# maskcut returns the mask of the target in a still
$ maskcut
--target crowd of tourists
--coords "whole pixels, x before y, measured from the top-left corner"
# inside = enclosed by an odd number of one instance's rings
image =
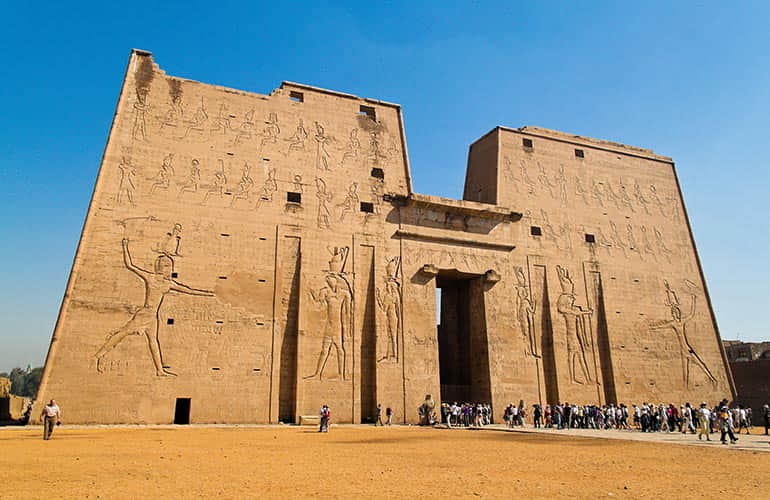
[[[736,433],[740,434],[744,429],[749,435],[752,427],[752,409],[741,405],[730,408],[726,399],[711,408],[703,401],[698,408],[688,403],[678,406],[671,404],[633,404],[630,408],[624,404],[595,405],[559,404],[542,407],[538,404],[532,405],[531,424],[536,428],[573,429],[634,429],[643,432],[675,432],[697,434],[699,439],[711,440],[711,433],[720,432],[720,441],[726,444],[728,437],[731,443],[737,442]],[[510,404],[504,410],[503,419],[508,427],[525,426],[529,417],[527,409],[523,402],[518,405]],[[766,404],[762,409],[766,435],[770,426],[770,408]]]
[[[452,403],[442,403],[441,408],[441,414],[442,422],[446,424],[450,427],[480,427],[492,423],[491,405],[487,403],[475,403],[456,402]]]

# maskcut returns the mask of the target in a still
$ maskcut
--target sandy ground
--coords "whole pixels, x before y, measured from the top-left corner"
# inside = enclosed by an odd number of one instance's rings
[[[68,428],[61,426],[50,441],[42,441],[40,427],[20,429],[0,428],[0,498],[164,498],[358,498],[373,497],[412,498],[521,497],[620,497],[715,498],[726,494],[733,498],[770,498],[770,455],[761,452],[619,440],[598,439],[530,433],[431,429],[408,427],[377,428],[360,426],[336,426],[326,435],[307,427]]]

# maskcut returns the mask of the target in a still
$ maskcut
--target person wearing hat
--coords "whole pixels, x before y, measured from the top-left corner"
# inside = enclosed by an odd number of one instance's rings
[[[731,420],[731,416],[729,410],[727,406],[722,406],[720,409],[719,416],[718,416],[721,433],[721,437],[720,439],[722,444],[727,444],[726,436],[729,436],[731,444],[734,444],[738,441],[733,432],[733,426]]]
[[[710,415],[711,413],[707,406],[705,401],[700,404],[700,407],[698,411],[699,415],[699,425],[698,438],[700,441],[705,434],[706,440],[710,442]]]

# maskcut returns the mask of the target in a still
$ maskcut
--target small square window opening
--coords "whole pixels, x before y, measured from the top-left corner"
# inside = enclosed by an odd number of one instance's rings
[[[290,91],[290,99],[291,101],[300,103],[304,102],[304,96],[302,92],[292,91]]]
[[[370,202],[361,202],[360,205],[360,210],[361,212],[370,213],[374,213],[374,204]]]
[[[540,227],[536,226],[531,226],[531,235],[536,236],[541,236],[542,234],[542,230]]]
[[[580,149],[575,149],[574,151],[575,157],[580,158],[584,158],[584,150]]]
[[[585,241],[588,243],[595,243],[595,236],[592,234],[585,233]]]
[[[371,173],[371,177],[379,179],[384,179],[384,172],[382,168],[374,167],[376,168],[372,168]]]
[[[361,105],[360,108],[360,115],[364,115],[375,121],[376,121],[376,115],[375,108],[368,106]]]
[[[523,138],[522,141],[523,147],[528,149],[532,149],[533,147],[533,143],[532,139],[527,138]]]
[[[167,324],[169,325],[173,325],[174,323],[174,319],[172,318],[168,318],[167,320]]]
[[[294,203],[301,203],[301,193],[297,192],[287,192],[287,202]]]

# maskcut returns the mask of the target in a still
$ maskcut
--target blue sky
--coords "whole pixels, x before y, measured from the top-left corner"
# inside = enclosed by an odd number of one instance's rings
[[[766,2],[475,2],[208,2],[76,2],[16,2],[5,5],[1,31],[0,146],[0,259],[3,268],[0,292],[0,370],[43,363],[104,147],[130,48],[151,50],[162,68],[174,75],[266,94],[286,79],[402,104],[415,187],[421,193],[461,197],[468,144],[495,126],[535,125],[646,147],[675,159],[723,339],[770,340],[770,328],[762,316],[770,304],[768,199],[770,181],[770,5]]]

